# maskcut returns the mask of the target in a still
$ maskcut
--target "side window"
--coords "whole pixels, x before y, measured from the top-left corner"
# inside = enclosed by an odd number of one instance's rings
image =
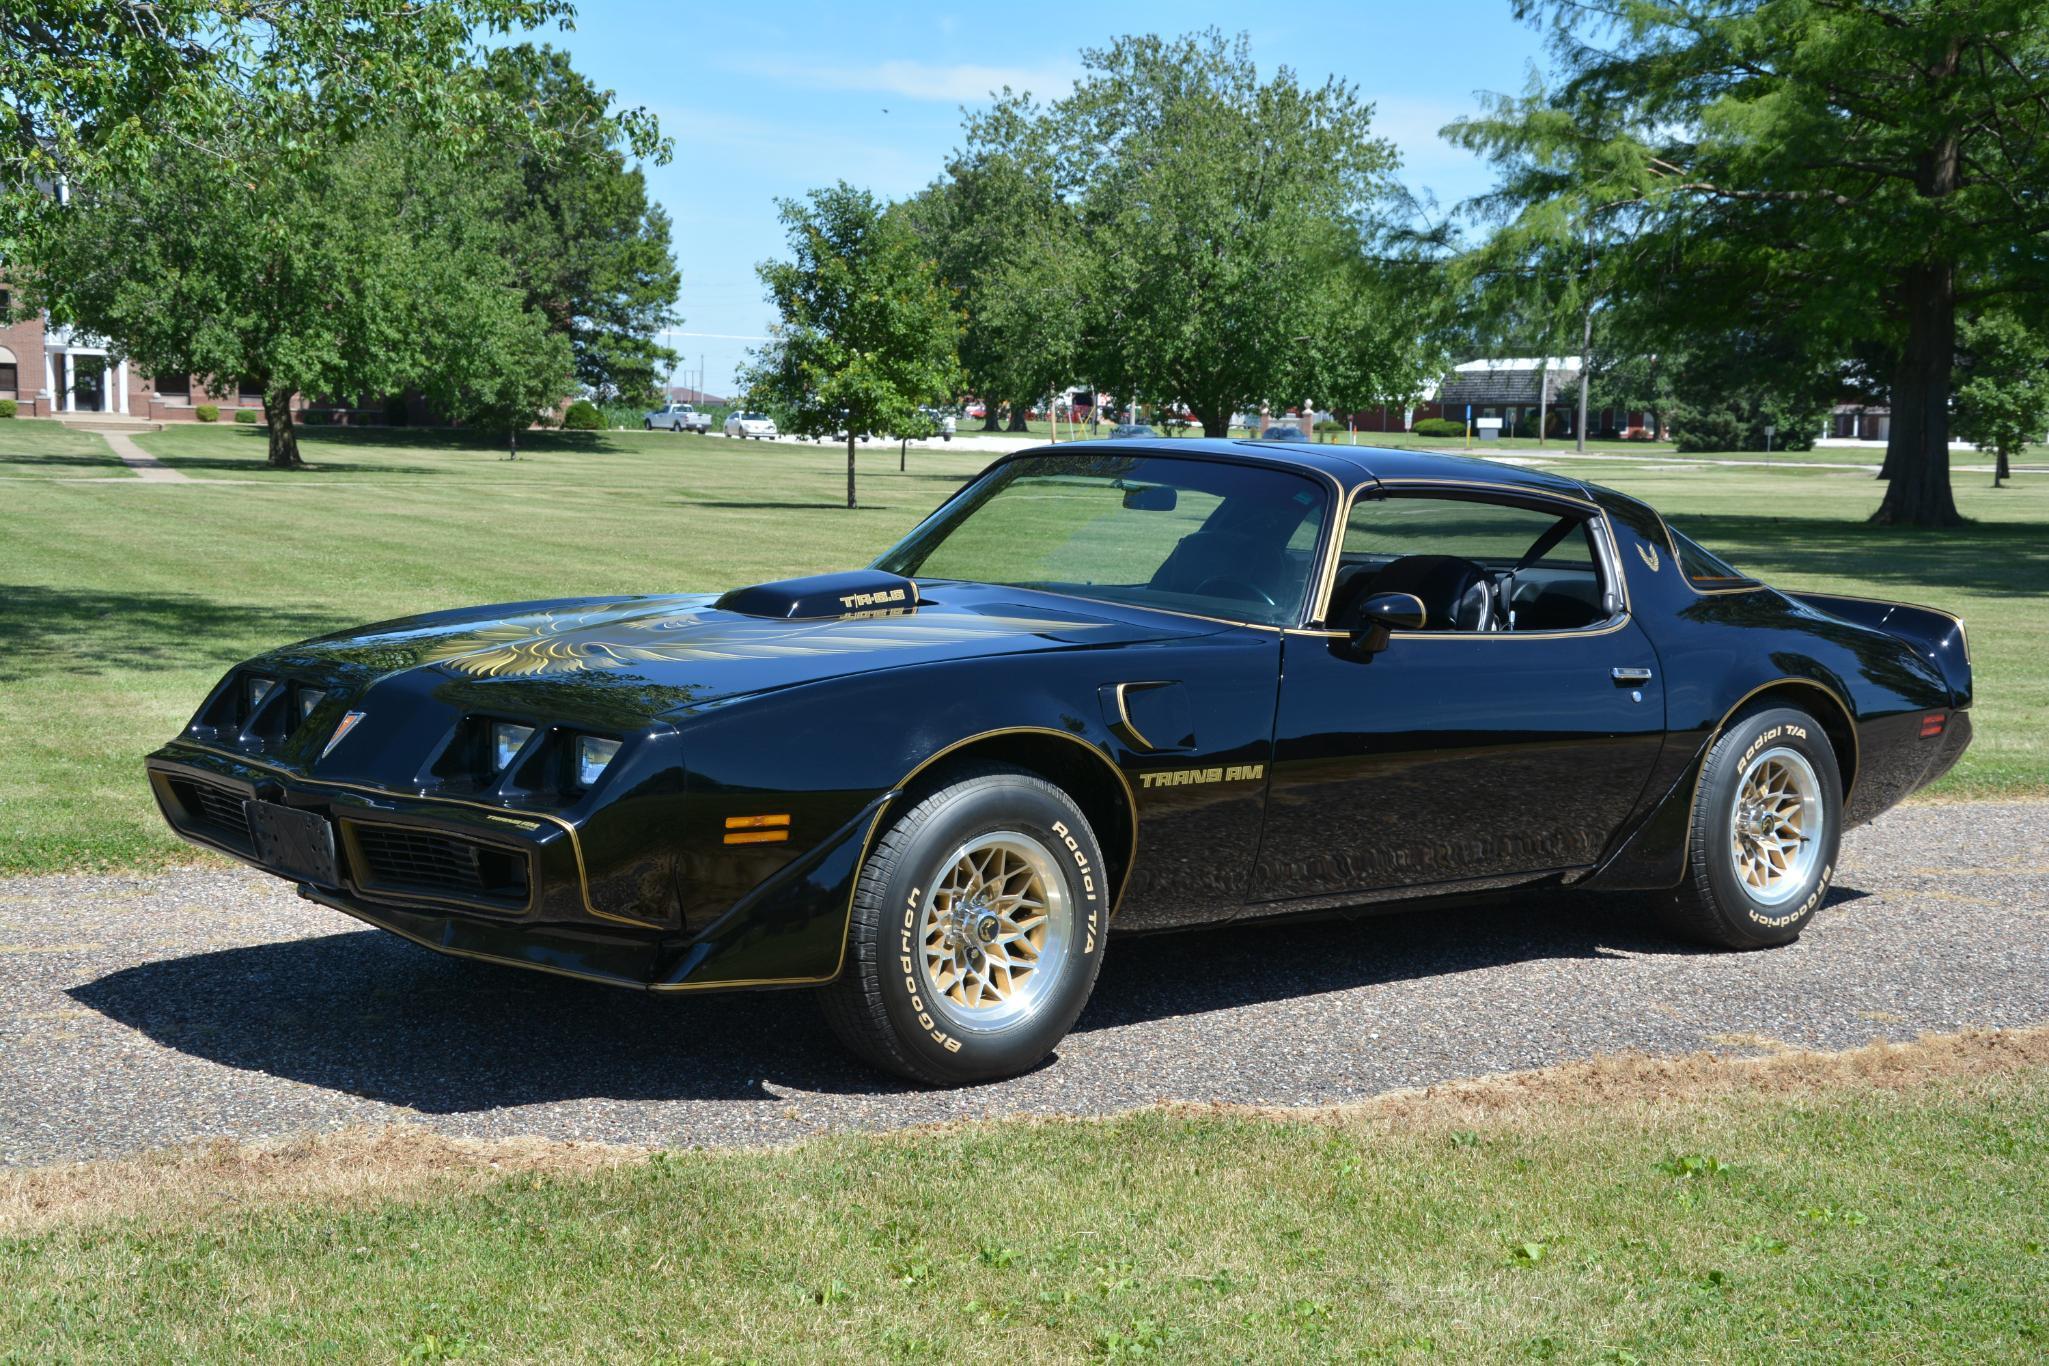
[[[1677,551],[1680,571],[1689,585],[1702,592],[1740,590],[1759,586],[1759,581],[1736,570],[1718,556],[1700,546],[1688,536],[1672,529],[1672,541]]]
[[[1372,595],[1389,592],[1411,593],[1425,604],[1425,630],[1491,632],[1570,630],[1593,625],[1609,616],[1607,586],[1590,519],[1582,510],[1435,496],[1394,496],[1356,502],[1346,525],[1329,617],[1332,626],[1353,627],[1359,604]]]

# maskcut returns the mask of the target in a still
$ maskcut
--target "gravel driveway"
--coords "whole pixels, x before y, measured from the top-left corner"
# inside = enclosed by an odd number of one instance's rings
[[[1625,908],[1570,897],[1319,924],[1113,941],[1092,1004],[1052,1064],[1008,1083],[947,1093],[904,1087],[848,1060],[802,993],[661,998],[437,955],[298,900],[286,885],[243,870],[0,880],[0,1165],[102,1156],[210,1136],[254,1138],[402,1120],[478,1137],[522,1134],[676,1145],[781,1141],[823,1130],[884,1127],[1004,1113],[1103,1113],[1157,1100],[1327,1103],[1406,1086],[1629,1049],[1660,1053],[1800,1046],[1835,1048],[1932,1030],[2049,1023],[2049,803],[1911,805],[1850,836],[1832,898],[1798,945],[1748,956],[1690,952],[1641,929]]]

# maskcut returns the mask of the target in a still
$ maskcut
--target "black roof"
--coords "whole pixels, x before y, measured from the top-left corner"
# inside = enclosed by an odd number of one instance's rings
[[[1587,498],[1588,490],[1582,482],[1541,470],[1456,454],[1365,446],[1342,446],[1210,438],[1118,440],[1113,453],[1127,454],[1140,450],[1166,455],[1192,455],[1321,472],[1348,487],[1367,480],[1383,482],[1444,481],[1497,485]],[[1018,455],[1105,454],[1100,442],[1088,442],[1033,448]]]

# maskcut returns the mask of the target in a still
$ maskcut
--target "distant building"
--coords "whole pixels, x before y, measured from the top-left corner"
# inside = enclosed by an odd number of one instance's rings
[[[105,413],[163,420],[192,420],[197,403],[214,403],[226,413],[240,407],[261,408],[262,395],[246,385],[235,385],[225,392],[209,391],[191,376],[146,377],[125,361],[111,362],[105,342],[50,324],[43,314],[12,322],[0,321],[0,399],[15,399],[20,417],[52,417],[67,413]],[[12,303],[11,291],[0,284],[0,318]]]
[[[1362,431],[1407,431],[1421,420],[1437,418],[1460,422],[1499,419],[1503,436],[1520,430],[1535,433],[1540,416],[1548,436],[1573,436],[1577,417],[1580,360],[1576,357],[1544,358],[1487,358],[1460,363],[1411,408],[1379,407],[1350,415],[1353,427]],[[1652,428],[1651,414],[1642,411],[1608,408],[1589,412],[1589,431],[1623,436],[1646,435]]]
[[[691,386],[671,386],[666,390],[668,401],[673,402],[688,403],[699,408],[712,408],[728,406],[734,401],[729,398],[713,395]]]
[[[1852,403],[1837,403],[1831,408],[1826,435],[1833,438],[1878,441],[1889,440],[1890,417],[1889,406]]]

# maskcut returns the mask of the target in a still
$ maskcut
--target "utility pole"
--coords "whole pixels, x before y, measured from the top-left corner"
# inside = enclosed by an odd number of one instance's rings
[[[1591,333],[1591,309],[1584,314],[1583,334],[1580,361],[1578,407],[1576,426],[1576,451],[1584,454],[1586,447],[1586,431],[1589,397]]]

